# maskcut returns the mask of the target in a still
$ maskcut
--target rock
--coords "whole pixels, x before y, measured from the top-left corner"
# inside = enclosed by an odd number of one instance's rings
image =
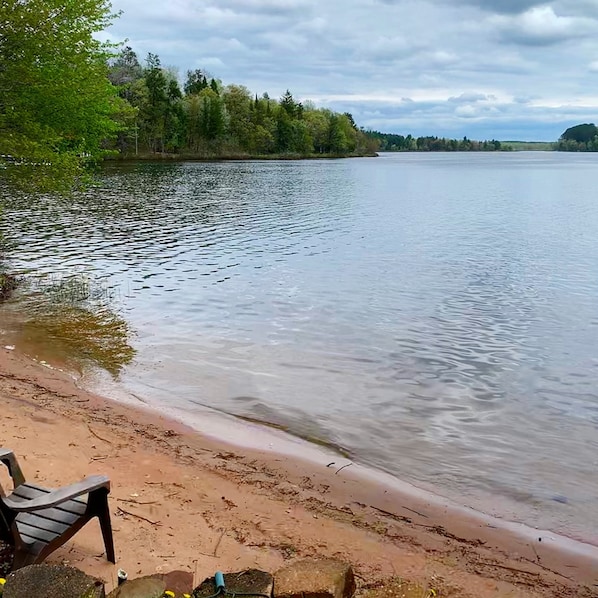
[[[310,558],[298,561],[277,571],[274,576],[274,592],[276,598],[352,598],[356,588],[353,571],[349,564],[331,559]]]
[[[191,594],[193,589],[193,573],[189,571],[178,570],[157,576],[153,577],[160,577],[166,582],[166,589],[174,592],[177,597],[181,596],[184,594]]]
[[[102,581],[92,577],[73,567],[62,565],[35,564],[20,569],[10,574],[6,579],[2,598],[17,598],[42,596],[46,598],[105,598],[104,585]]]
[[[253,569],[240,572],[223,574],[226,592],[237,593],[254,593],[272,596],[274,580],[271,574],[258,570]],[[205,598],[214,594],[216,590],[214,576],[204,580],[193,592],[194,598]]]
[[[161,598],[167,588],[164,580],[158,577],[149,576],[126,581],[121,585],[114,589],[108,596],[108,598]]]
[[[177,598],[186,594],[191,594],[193,586],[193,573],[186,571],[178,570],[163,574],[155,574],[127,581],[120,586],[114,589],[107,598],[161,598],[166,590],[174,592]]]
[[[367,590],[359,594],[359,598],[413,598],[432,597],[436,595],[435,591],[427,590],[419,584],[399,579],[394,579],[384,583],[381,587]]]

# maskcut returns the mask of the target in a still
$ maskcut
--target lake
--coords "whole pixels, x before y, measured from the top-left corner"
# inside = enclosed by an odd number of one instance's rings
[[[92,293],[82,298],[87,307],[126,321],[135,357],[117,364],[118,388],[153,405],[174,408],[183,419],[208,409],[274,425],[302,437],[342,449],[357,461],[495,514],[598,543],[598,202],[594,194],[597,170],[595,154],[525,153],[384,154],[374,159],[197,163],[141,163],[106,165],[97,186],[69,200],[7,198],[1,230],[12,241],[7,254],[13,270],[23,275],[25,286],[0,315],[38,313],[40,296],[69,302],[65,289],[82,285]],[[84,380],[98,385],[107,378],[88,371]]]

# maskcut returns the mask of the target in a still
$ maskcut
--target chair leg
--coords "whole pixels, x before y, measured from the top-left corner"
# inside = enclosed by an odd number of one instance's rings
[[[99,514],[99,519],[103,538],[105,547],[107,560],[112,563],[116,563],[112,530],[108,506],[107,504],[104,512]]]
[[[107,560],[116,564],[113,536],[111,524],[107,493],[103,493],[103,495],[97,503],[97,514],[99,521],[104,542]]]

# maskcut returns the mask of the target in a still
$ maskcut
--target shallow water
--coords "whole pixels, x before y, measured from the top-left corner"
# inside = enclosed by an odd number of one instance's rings
[[[7,309],[28,312],[41,296],[54,306],[82,301],[73,290],[81,289],[85,306],[127,321],[136,358],[118,365],[120,386],[153,404],[179,409],[183,417],[209,408],[274,424],[304,437],[342,447],[355,459],[484,510],[598,542],[598,206],[593,193],[596,171],[594,155],[515,152],[511,154],[403,154],[341,161],[200,163],[117,165],[106,167],[98,187],[70,201],[7,199],[2,230],[14,242],[8,253],[14,270],[23,273],[26,284]]]

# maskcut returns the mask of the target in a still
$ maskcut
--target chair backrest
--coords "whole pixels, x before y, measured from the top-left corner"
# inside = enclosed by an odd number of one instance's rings
[[[0,497],[6,497],[9,493],[9,487],[5,488],[4,484],[7,483],[14,486],[14,482],[12,481],[12,477],[9,481],[10,470],[7,464],[2,460],[0,460]]]
[[[12,531],[12,525],[16,516],[14,512],[4,504],[3,498],[8,495],[0,483],[0,539],[10,544],[14,545],[14,539]],[[26,482],[15,455],[11,450],[0,448],[0,463],[5,466],[12,480],[12,484],[14,488]]]
[[[14,489],[15,488],[20,485],[25,483],[25,478],[14,454],[11,450],[0,448],[0,461],[7,469],[12,481]],[[0,483],[0,498],[7,495],[1,484]]]

